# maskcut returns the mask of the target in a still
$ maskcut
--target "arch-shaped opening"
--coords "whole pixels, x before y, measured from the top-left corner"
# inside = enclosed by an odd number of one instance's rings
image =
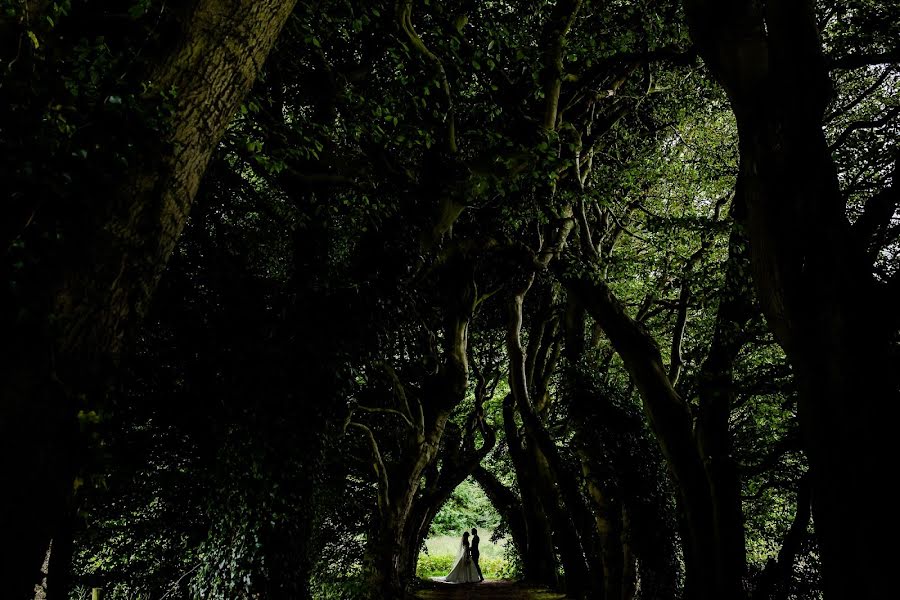
[[[450,572],[458,555],[462,536],[465,531],[477,530],[480,550],[479,565],[485,578],[491,579],[515,576],[518,572],[520,561],[517,548],[510,531],[509,524],[503,514],[504,506],[498,506],[496,493],[487,493],[480,479],[474,474],[464,479],[444,502],[429,525],[428,534],[419,549],[416,565],[416,576],[423,578],[444,577]]]

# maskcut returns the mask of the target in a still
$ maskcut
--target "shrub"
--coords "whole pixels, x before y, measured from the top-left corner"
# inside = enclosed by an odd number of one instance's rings
[[[442,555],[438,556],[421,553],[417,566],[417,576],[422,578],[443,577],[447,575],[453,567],[455,555]],[[499,578],[503,577],[508,569],[507,560],[502,557],[486,557],[482,556],[479,562],[484,578]]]
[[[420,554],[417,566],[417,576],[424,578],[446,576],[452,568],[455,556],[449,555],[430,555],[423,553]]]

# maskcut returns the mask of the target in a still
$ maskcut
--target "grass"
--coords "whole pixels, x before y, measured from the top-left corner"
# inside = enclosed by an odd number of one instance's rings
[[[424,578],[446,576],[452,567],[460,546],[461,538],[461,532],[459,536],[437,536],[427,539],[425,543],[427,550],[420,553],[417,569],[417,576]],[[479,533],[480,541],[479,545],[480,555],[479,564],[485,578],[498,578],[504,576],[507,569],[507,562],[504,557],[505,540],[501,540],[495,544],[490,541],[492,532],[487,530]]]
[[[461,534],[458,536],[439,536],[428,538],[425,543],[429,555],[450,555],[455,557],[459,549],[461,541]],[[506,541],[505,539],[501,539],[496,545],[490,541],[491,531],[479,532],[480,541],[479,546],[480,554],[482,558],[502,558]]]

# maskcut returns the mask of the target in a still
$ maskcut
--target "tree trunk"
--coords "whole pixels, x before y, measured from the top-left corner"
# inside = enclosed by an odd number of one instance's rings
[[[700,408],[696,433],[687,406],[671,384],[655,342],[639,323],[630,318],[604,281],[562,277],[566,287],[587,309],[607,334],[638,388],[655,434],[678,485],[681,505],[685,514],[686,598],[706,599],[744,597],[743,579],[746,572],[743,519],[738,472],[731,454],[728,421],[732,403],[732,364],[744,342],[743,325],[753,316],[751,295],[740,287],[748,258],[742,235],[735,225],[730,240],[728,270],[717,316],[715,335],[701,373]],[[740,208],[743,198],[737,197],[734,205]]]
[[[576,372],[569,377],[574,384],[570,405],[572,417],[578,424],[575,441],[590,497],[593,501],[597,528],[603,539],[603,565],[606,572],[606,598],[629,597],[633,595],[636,577],[635,560],[639,561],[642,597],[673,600],[677,593],[678,570],[676,552],[675,515],[668,512],[669,496],[661,463],[653,451],[654,441],[647,436],[639,413],[627,414],[600,391],[591,386],[584,373]],[[611,478],[603,475],[610,472],[616,475]]]
[[[553,498],[551,506],[555,507],[551,517],[556,535],[568,538],[565,555],[561,550],[566,574],[566,592],[575,596],[593,590],[596,594],[604,587],[604,577],[601,566],[599,542],[592,515],[584,500],[576,474],[570,469],[536,411],[527,398],[517,397],[517,405],[525,427],[525,435],[540,481],[548,499]],[[535,362],[539,362],[542,370],[548,371],[542,378],[549,381],[553,368],[544,369],[544,360],[529,361],[530,353],[526,358],[525,365],[531,364],[533,370]],[[535,396],[546,402],[547,391],[537,386]],[[547,345],[539,343],[534,345],[535,350]],[[519,355],[513,350],[511,357]]]
[[[694,599],[717,598],[715,587],[715,540],[712,516],[714,512],[708,487],[707,476],[693,436],[691,415],[686,404],[671,385],[666,373],[658,347],[643,327],[626,314],[623,307],[603,280],[577,279],[562,273],[562,280],[569,292],[581,303],[604,330],[622,359],[641,395],[645,412],[676,482],[688,533],[684,543],[684,555],[686,567],[686,597]]]
[[[369,573],[369,591],[370,597],[388,600],[399,600],[403,598],[403,585],[400,579],[401,546],[402,542],[403,523],[398,523],[394,518],[381,516],[368,542],[365,565]]]
[[[429,433],[415,452],[409,452],[411,444],[407,446],[408,451],[401,464],[392,470],[387,497],[381,502],[382,510],[369,542],[368,557],[371,593],[377,598],[391,599],[402,598],[405,584],[403,578],[407,570],[405,545],[409,540],[410,519],[414,518],[414,507],[424,469],[434,460],[443,431],[450,413],[449,409],[436,415],[435,422]]]
[[[534,441],[526,435],[527,444],[525,450],[528,456],[532,477],[540,503],[551,524],[553,541],[562,562],[564,577],[564,592],[574,598],[582,598],[590,587],[587,568],[580,535],[563,503],[551,469],[546,457]]]
[[[534,332],[531,356],[526,356],[521,339],[524,299],[534,280],[534,275],[529,275],[510,300],[509,324],[507,330],[507,348],[510,364],[510,395],[515,401],[525,425],[526,456],[541,503],[546,514],[550,519],[564,569],[566,593],[578,597],[591,587],[585,558],[591,545],[583,543],[582,535],[588,536],[592,533],[590,529],[579,531],[576,522],[580,520],[582,526],[587,525],[589,519],[578,519],[584,512],[577,483],[573,478],[567,478],[568,473],[563,466],[554,443],[536,415],[530,397],[534,372],[537,366],[544,372],[546,364],[537,365],[536,357],[540,349],[548,346],[540,341],[544,333],[544,326]],[[571,505],[564,504],[567,499]]]
[[[464,258],[450,264],[444,273],[450,292],[444,320],[443,345],[443,361],[438,371],[424,380],[415,412],[410,408],[408,396],[405,402],[408,422],[408,434],[403,441],[403,448],[396,462],[389,466],[385,465],[372,431],[361,425],[368,432],[375,456],[375,469],[378,476],[379,517],[372,530],[367,552],[370,585],[369,592],[373,598],[393,599],[403,597],[409,557],[404,545],[410,538],[409,531],[421,523],[411,523],[423,476],[435,460],[452,410],[464,399],[468,384],[468,325],[475,307],[475,301],[470,263]]]
[[[522,554],[525,580],[553,588],[558,587],[556,558],[553,549],[552,530],[547,515],[542,506],[536,491],[533,475],[514,420],[514,399],[508,395],[503,404],[504,426],[507,443],[515,470],[522,499],[522,507],[527,537],[527,542]]]
[[[598,482],[593,474],[590,457],[583,453],[580,458],[589,495],[592,499],[595,518],[595,526],[601,538],[603,575],[604,575],[603,597],[607,599],[625,599],[625,543],[623,537],[622,507],[614,505],[602,491]]]
[[[410,580],[416,576],[417,564],[423,542],[427,537],[431,524],[438,513],[443,503],[452,493],[452,488],[441,500],[436,497],[425,502],[418,501],[412,517],[408,520],[406,530],[403,537],[400,579],[405,581]]]
[[[880,294],[865,247],[855,238],[845,215],[846,205],[821,123],[831,90],[812,3],[770,3],[765,6],[745,0],[724,3],[690,0],[685,3],[692,36],[712,73],[727,91],[737,120],[741,152],[740,185],[746,189],[754,281],[768,322],[792,364],[799,388],[799,417],[812,479],[814,517],[822,559],[825,596],[829,599],[889,597],[893,590],[892,566],[886,554],[859,552],[895,535],[896,525],[889,496],[883,493],[884,466],[900,459],[893,437],[893,415],[885,414],[899,403],[893,327],[886,327],[893,309]]]
[[[134,165],[117,188],[103,194],[88,205],[92,212],[80,215],[78,224],[64,222],[63,245],[52,263],[42,263],[41,289],[31,290],[38,302],[26,308],[29,316],[3,335],[0,395],[5,401],[0,423],[0,453],[7,464],[3,477],[9,482],[8,507],[0,517],[4,540],[0,568],[10,597],[28,597],[56,521],[63,511],[72,487],[75,420],[81,395],[101,389],[106,367],[114,362],[130,329],[146,308],[159,277],[185,223],[190,206],[211,155],[230,118],[250,88],[293,7],[293,0],[200,0],[195,3],[172,50],[161,59],[150,77],[154,92],[176,90],[166,139],[130,164]],[[47,210],[64,210],[46,202]],[[43,222],[53,222],[53,215],[44,215]]]
[[[547,430],[536,416],[522,417],[526,424],[526,435],[536,468],[534,472],[538,475],[540,488],[555,511],[551,514],[555,535],[565,538],[566,554],[561,550],[566,576],[566,592],[574,597],[592,590],[595,594],[604,588],[604,575],[601,565],[601,552],[594,518],[584,500],[576,475],[569,470]],[[558,542],[557,547],[563,548]]]
[[[481,461],[493,448],[496,443],[496,436],[493,430],[482,424],[480,428],[484,437],[484,443],[476,451],[474,444],[475,421],[478,417],[473,416],[468,430],[461,440],[459,435],[453,436],[448,435],[449,425],[445,430],[443,444],[445,451],[441,461],[443,467],[435,479],[415,501],[412,514],[407,523],[402,550],[403,554],[401,580],[409,580],[415,576],[418,556],[423,542],[427,536],[432,522],[444,504],[450,497],[455,489],[479,467]]]
[[[742,224],[744,213],[744,198],[740,191],[733,200],[732,215],[735,219],[729,241],[729,251],[724,284],[721,290],[713,336],[708,353],[699,373],[699,409],[695,433],[698,448],[706,470],[710,496],[714,512],[712,516],[716,551],[716,588],[719,594],[737,598],[745,596],[743,581],[747,572],[745,537],[739,468],[734,457],[729,421],[734,400],[733,370],[738,354],[747,340],[747,324],[759,314],[746,275],[750,269],[749,247]]]

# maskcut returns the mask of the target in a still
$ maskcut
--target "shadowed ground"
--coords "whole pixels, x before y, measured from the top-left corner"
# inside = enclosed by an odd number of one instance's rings
[[[472,599],[497,600],[566,600],[564,595],[522,585],[506,580],[487,580],[478,584],[450,584],[433,580],[428,582],[416,594],[416,598],[423,600],[467,600]]]

